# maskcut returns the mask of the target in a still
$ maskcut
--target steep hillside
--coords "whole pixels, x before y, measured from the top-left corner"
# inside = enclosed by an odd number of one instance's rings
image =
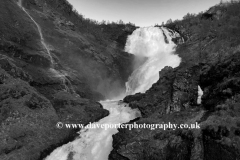
[[[41,28],[46,42],[51,51],[58,70],[62,70],[69,77],[72,82],[74,89],[83,97],[97,99],[103,98],[103,96],[108,96],[114,93],[108,93],[109,90],[121,90],[127,77],[131,72],[131,68],[126,65],[131,63],[131,56],[123,52],[117,48],[116,42],[107,39],[101,31],[101,27],[100,27],[89,20],[84,19],[72,11],[72,7],[64,0],[46,1],[40,0],[32,1],[24,0],[23,5]],[[3,38],[1,42],[1,45],[5,52],[12,52],[7,49],[12,48],[15,50],[21,50],[17,52],[24,52],[25,57],[20,59],[27,63],[31,63],[35,65],[41,65],[47,68],[50,62],[46,52],[40,42],[39,34],[36,26],[26,14],[16,5],[14,1],[8,2],[1,2],[3,7],[1,16],[2,21],[1,26],[1,34]],[[35,75],[32,85],[45,84],[49,82],[42,80]],[[20,55],[16,54],[11,56],[17,57]],[[28,55],[34,55],[33,59]],[[41,89],[46,87],[48,86],[41,86]]]
[[[128,103],[130,107],[139,109],[143,117],[130,123],[147,124],[170,124],[195,124],[196,122],[200,124],[200,129],[168,129],[164,131],[163,128],[153,129],[141,129],[135,128],[131,130],[127,129],[120,129],[120,132],[114,136],[114,149],[110,155],[109,159],[116,160],[147,160],[145,159],[158,160],[162,159],[171,160],[240,160],[240,140],[239,136],[240,126],[240,104],[239,97],[240,90],[239,59],[240,53],[239,49],[240,45],[240,30],[239,26],[240,22],[240,3],[232,1],[231,3],[220,4],[209,9],[207,12],[196,15],[186,15],[182,21],[176,21],[165,26],[179,32],[186,42],[178,45],[176,52],[182,59],[181,65],[177,68],[166,67],[159,73],[160,79],[145,93],[126,97],[124,101]],[[198,91],[198,85],[202,88],[204,92],[201,105],[197,105]]]
[[[101,30],[101,26],[95,22],[84,18],[73,10],[71,5],[66,0],[22,0],[22,6],[26,9],[26,13],[21,7],[16,0],[2,0],[0,3],[0,125],[0,160],[10,159],[25,160],[30,159],[34,160],[41,159],[57,147],[72,140],[76,135],[77,130],[73,129],[56,129],[57,122],[68,123],[80,123],[85,124],[101,119],[109,113],[103,109],[101,105],[95,101],[117,95],[124,90],[124,83],[132,71],[130,64],[133,58],[132,56],[122,51],[116,42],[108,38]],[[41,37],[39,29],[41,30],[42,38]]]

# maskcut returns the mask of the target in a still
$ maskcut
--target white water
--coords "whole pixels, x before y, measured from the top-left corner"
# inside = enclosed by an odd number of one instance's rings
[[[198,95],[197,104],[201,104],[202,100],[201,97],[202,99],[203,93],[203,92],[200,86],[198,86]]]
[[[59,148],[52,152],[50,156],[45,159],[48,160],[67,160],[70,153],[73,153],[73,160],[107,160],[108,156],[112,149],[112,135],[116,134],[118,132],[117,128],[109,128],[106,130],[103,128],[93,128],[91,129],[82,129],[80,132],[80,137],[72,142],[69,143]],[[120,102],[116,101],[106,101],[101,103],[105,109],[109,110],[110,114],[106,117],[95,123],[94,122],[95,125],[100,124],[116,124],[129,122],[130,120],[134,119],[140,115],[139,111],[130,109],[126,104],[122,103],[123,104],[117,104]]]
[[[179,56],[174,54],[175,48],[176,46],[172,40],[171,34],[167,29],[163,28],[153,27],[149,27],[147,28],[140,28],[134,31],[132,35],[128,37],[127,43],[125,48],[126,52],[131,53],[138,57],[148,57],[147,61],[141,66],[138,69],[137,67],[131,76],[130,76],[126,85],[127,90],[127,94],[132,94],[140,92],[144,92],[151,87],[153,83],[157,82],[159,78],[159,71],[166,66],[176,67],[180,65],[181,60]],[[169,43],[166,43],[165,40],[164,33],[166,37]]]
[[[164,28],[160,29],[158,28],[150,27],[148,28],[141,28],[136,30],[128,39],[126,47],[126,51],[134,54],[137,56],[144,56],[148,58],[148,59],[143,65],[136,69],[129,79],[130,80],[126,83],[128,90],[128,94],[132,94],[138,92],[143,92],[150,88],[152,84],[158,80],[159,76],[159,72],[164,66],[168,66],[177,67],[180,63],[180,58],[176,55],[173,54],[175,45],[171,40],[170,33]],[[73,160],[107,160],[110,153],[112,149],[112,135],[116,134],[119,131],[115,128],[109,128],[106,130],[103,128],[94,128],[90,129],[82,129],[80,132],[80,136],[74,141],[60,147],[53,151],[45,160],[67,160],[70,154],[74,155],[73,156]],[[121,104],[117,101],[106,101],[102,102],[103,108],[109,110],[110,112],[109,116],[106,117],[95,123],[96,124],[114,124],[125,123],[140,116],[139,111],[130,109],[126,104]],[[169,43],[166,43],[163,34],[164,32]]]
[[[40,36],[41,42],[41,43],[46,50],[48,55],[50,59],[51,64],[51,68],[49,70],[50,73],[61,80],[63,85],[64,85],[65,89],[65,91],[70,92],[70,91],[74,92],[74,89],[73,91],[72,86],[70,80],[66,78],[67,74],[64,74],[54,69],[54,61],[49,48],[48,49],[48,45],[47,45],[43,36],[41,27],[39,25],[27,11],[22,5],[22,0],[19,0],[18,3],[19,7],[24,11],[33,22],[36,26],[38,30]],[[69,84],[71,88],[70,89],[67,85],[67,83]]]

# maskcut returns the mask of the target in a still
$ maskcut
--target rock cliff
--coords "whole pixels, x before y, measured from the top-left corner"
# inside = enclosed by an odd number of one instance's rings
[[[196,15],[186,15],[182,21],[175,21],[165,26],[180,33],[184,39],[184,43],[179,43],[176,52],[182,59],[180,66],[174,69],[170,67],[166,67],[159,72],[159,80],[145,93],[140,93],[125,97],[124,101],[128,103],[130,107],[139,109],[142,113],[142,117],[129,123],[146,124],[161,124],[165,123],[184,124],[192,124],[196,123],[200,124],[200,129],[182,129],[178,128],[175,130],[171,129],[163,130],[162,128],[154,129],[119,129],[119,133],[114,135],[113,150],[108,159],[115,160],[159,160],[161,159],[168,160],[233,160],[240,159],[239,119],[240,115],[239,90],[239,54],[239,35],[240,31],[238,26],[240,13],[238,9],[240,2],[230,2],[232,3],[221,4],[210,8],[207,12]],[[198,84],[203,90],[202,104],[197,104],[198,90]]]

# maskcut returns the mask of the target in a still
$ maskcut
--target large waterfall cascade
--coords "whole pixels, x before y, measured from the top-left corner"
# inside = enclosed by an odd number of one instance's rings
[[[41,43],[44,48],[46,51],[50,59],[51,64],[51,68],[49,70],[50,73],[61,80],[63,85],[65,86],[65,90],[70,92],[74,92],[75,93],[73,88],[72,87],[70,80],[66,77],[67,75],[67,73],[61,72],[55,69],[54,66],[54,61],[49,48],[45,41],[44,37],[43,36],[42,30],[40,26],[28,12],[23,6],[22,4],[22,0],[19,0],[18,3],[19,6],[28,16],[36,26],[38,30],[40,37]],[[69,84],[70,88],[68,86]]]
[[[146,28],[140,28],[134,31],[132,35],[128,38],[127,43],[125,48],[126,52],[134,54],[137,57],[146,57],[147,59],[145,63],[141,66],[135,69],[133,73],[129,78],[126,84],[127,94],[132,94],[140,92],[144,92],[151,87],[153,83],[157,82],[159,78],[159,71],[166,66],[176,67],[180,65],[181,60],[178,55],[173,54],[176,46],[174,42],[172,42],[172,36],[176,36],[165,28],[150,27]]]
[[[133,94],[140,92],[144,92],[150,88],[159,78],[159,71],[166,66],[177,67],[181,61],[180,57],[174,54],[175,48],[176,46],[171,39],[180,36],[175,32],[165,28],[153,27],[138,28],[129,36],[125,47],[125,51],[133,54],[137,57],[143,57],[147,60],[140,66],[135,65],[134,71],[126,83],[126,95]],[[45,160],[66,160],[70,159],[77,160],[107,160],[112,148],[112,142],[113,140],[112,135],[116,134],[119,130],[115,127],[109,128],[94,127],[96,128],[85,128],[80,130],[79,135],[75,140],[54,150]],[[126,123],[140,116],[140,111],[131,109],[127,104],[117,101],[102,101],[103,108],[109,111],[109,115],[97,122],[93,123],[94,126],[107,125],[112,125]],[[47,53],[50,58],[51,64],[50,72],[54,75],[62,80],[68,90],[66,83],[66,80],[70,85],[70,81],[66,78],[66,74],[63,74],[55,69],[54,68],[54,61],[49,48],[44,39],[41,28],[39,25],[22,5],[22,1],[19,0],[18,4],[21,8],[24,11],[37,27],[41,40],[42,45],[46,50]],[[199,88],[199,92],[203,93]]]
[[[135,70],[129,78],[128,82],[126,83],[127,89],[126,94],[133,94],[139,92],[144,92],[151,87],[152,84],[156,82],[159,78],[159,72],[163,67],[168,66],[177,67],[180,63],[181,59],[176,55],[174,55],[174,52],[176,45],[172,42],[171,37],[174,34],[169,32],[166,28],[149,27],[147,28],[140,28],[134,31],[132,35],[128,38],[125,50],[130,53],[134,54],[135,56],[139,56],[146,57],[147,59],[144,64],[137,68]],[[70,142],[58,148],[51,153],[45,160],[67,160],[71,154],[72,160],[107,160],[108,156],[112,149],[112,136],[118,132],[117,128],[108,128],[107,130],[102,128],[86,128],[79,131],[80,136],[72,142]],[[137,118],[140,114],[138,110],[133,110],[126,105],[128,104],[120,103],[117,101],[104,101],[100,103],[103,105],[103,108],[109,110],[110,115],[93,124],[111,124],[126,123],[133,119]]]

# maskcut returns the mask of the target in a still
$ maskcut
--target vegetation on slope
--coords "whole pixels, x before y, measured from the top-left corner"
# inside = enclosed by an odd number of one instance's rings
[[[189,48],[189,54],[185,55],[184,59],[185,61],[192,60],[195,62],[199,60],[202,62],[211,63],[216,63],[233,54],[239,49],[240,39],[239,40],[240,32],[239,28],[240,22],[240,11],[239,9],[240,5],[240,1],[230,1],[232,2],[220,3],[220,4],[210,8],[207,12],[202,12],[196,15],[192,14],[188,14],[182,18],[184,20],[178,20],[169,23],[164,26],[175,30],[179,32],[184,38],[187,43],[180,45],[179,44],[178,53],[183,56],[181,51],[186,51],[186,48]]]
[[[111,160],[120,160],[133,159],[144,160],[148,159],[155,160],[163,159],[172,160],[235,160],[240,158],[240,105],[239,101],[240,85],[240,76],[239,72],[240,62],[239,58],[240,54],[240,17],[240,1],[232,1],[228,3],[222,3],[211,8],[206,12],[195,15],[187,14],[182,21],[170,21],[164,26],[177,31],[184,37],[185,41],[183,44],[179,44],[176,49],[176,54],[182,57],[182,62],[179,67],[175,68],[167,67],[160,71],[160,77],[158,82],[154,84],[146,93],[142,93],[126,97],[124,101],[128,103],[131,108],[138,108],[141,112],[143,117],[135,120],[134,122],[140,124],[167,124],[170,122],[176,124],[189,124],[200,123],[200,129],[179,129],[174,130],[170,129],[164,130],[162,128],[153,130],[136,128],[132,129],[120,129],[120,132],[113,137],[114,148],[109,157]],[[197,105],[198,85],[204,90],[201,105]]]

